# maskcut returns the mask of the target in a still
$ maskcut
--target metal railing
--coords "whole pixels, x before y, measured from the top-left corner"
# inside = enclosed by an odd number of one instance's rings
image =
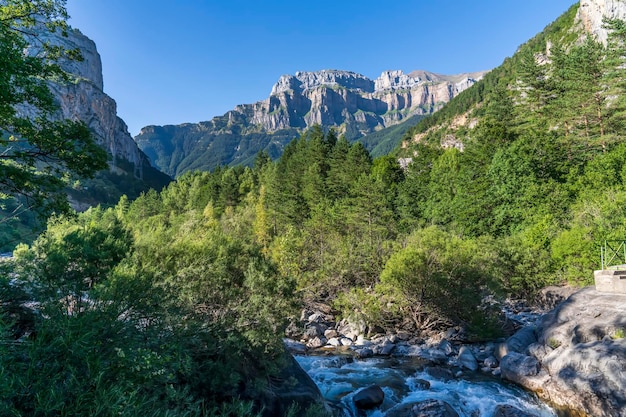
[[[612,266],[622,265],[626,265],[626,240],[616,240],[610,241],[606,240],[601,248],[601,256],[602,270],[607,269]]]

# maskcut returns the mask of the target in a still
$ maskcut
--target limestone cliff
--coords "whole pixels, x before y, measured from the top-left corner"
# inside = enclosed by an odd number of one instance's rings
[[[133,166],[132,173],[139,178],[143,177],[144,170],[150,167],[146,156],[137,146],[129,133],[125,122],[117,116],[117,109],[116,102],[103,91],[104,85],[103,80],[101,59],[94,42],[76,29],[69,30],[66,36],[62,36],[60,32],[49,32],[43,27],[37,29],[37,38],[41,41],[60,46],[68,50],[79,49],[83,61],[69,60],[63,60],[58,63],[71,77],[71,81],[66,83],[50,83],[50,87],[59,106],[57,117],[66,119],[81,120],[86,123],[96,137],[97,142],[113,156],[110,165],[113,170],[120,170],[118,160],[126,161]],[[29,49],[30,54],[39,54],[43,52],[35,43]]]
[[[315,72],[298,72],[294,75],[282,75],[272,89],[267,99],[251,104],[239,105],[224,115],[203,123],[161,127],[157,126],[146,126],[135,139],[143,151],[148,155],[155,166],[174,177],[189,169],[211,169],[221,164],[249,163],[251,158],[260,150],[266,150],[274,157],[280,155],[283,146],[305,129],[314,125],[334,128],[351,141],[417,116],[430,114],[440,108],[458,94],[482,78],[485,72],[472,73],[449,76],[420,71],[405,74],[401,71],[385,71],[375,81],[354,72],[334,70],[324,70]]]
[[[593,34],[602,42],[606,43],[608,34],[607,30],[603,27],[603,19],[613,19],[626,20],[626,1],[622,0],[580,0],[580,6],[578,10],[577,18],[582,24],[586,32]]]
[[[340,132],[350,125],[357,126],[359,131],[358,135],[363,135],[394,124],[415,114],[428,114],[435,111],[452,98],[482,78],[485,72],[472,73],[448,76],[421,71],[405,74],[401,71],[385,71],[375,80],[371,80],[364,76],[353,72],[333,70],[323,70],[316,72],[298,72],[294,75],[283,75],[273,87],[269,98],[254,104],[237,106],[233,111],[227,113],[229,123],[242,123],[245,130],[260,129],[270,132],[290,128],[306,128],[316,124],[337,127]]]

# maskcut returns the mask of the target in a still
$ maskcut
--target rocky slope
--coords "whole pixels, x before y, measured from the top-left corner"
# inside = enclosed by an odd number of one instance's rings
[[[57,116],[60,118],[84,121],[94,134],[98,143],[107,150],[111,157],[109,164],[112,173],[129,176],[140,182],[139,187],[148,188],[148,186],[158,187],[168,182],[168,178],[151,166],[147,157],[138,147],[129,133],[125,122],[117,116],[116,102],[103,91],[104,86],[101,59],[94,42],[76,29],[68,31],[67,36],[62,36],[59,32],[51,33],[41,26],[37,34],[38,39],[69,50],[78,49],[82,55],[83,61],[65,60],[60,62],[61,67],[72,77],[69,83],[50,83],[50,87],[59,105]],[[42,53],[36,44],[30,47],[29,53],[34,54]]]
[[[143,128],[135,140],[156,167],[174,177],[189,169],[211,169],[218,165],[249,163],[259,150],[266,150],[273,157],[279,156],[284,145],[308,127],[320,125],[326,128],[334,127],[351,141],[368,134],[409,119],[417,115],[430,114],[481,78],[486,72],[471,73],[449,76],[420,71],[405,74],[401,71],[385,71],[375,81],[354,72],[333,70],[324,70],[316,72],[299,72],[294,75],[283,75],[274,86],[268,99],[252,104],[239,105],[233,110],[208,122],[175,126],[150,126]]]

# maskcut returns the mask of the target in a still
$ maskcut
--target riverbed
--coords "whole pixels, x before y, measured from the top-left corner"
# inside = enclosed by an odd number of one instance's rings
[[[538,417],[557,417],[556,412],[540,401],[533,395],[516,386],[503,381],[500,378],[473,372],[462,372],[458,369],[432,366],[423,360],[411,357],[359,359],[343,356],[296,356],[297,361],[316,383],[326,400],[335,407],[341,409],[346,417],[355,417],[359,415],[354,406],[352,398],[359,389],[375,384],[380,386],[385,393],[385,401],[378,409],[366,412],[368,417],[383,417],[386,410],[398,404],[416,402],[431,399],[445,400],[461,417],[493,417],[498,405],[510,405]]]

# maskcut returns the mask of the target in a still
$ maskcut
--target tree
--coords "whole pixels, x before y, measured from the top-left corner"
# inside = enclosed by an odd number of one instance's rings
[[[55,120],[54,113],[56,109],[54,98],[48,86],[48,82],[65,82],[69,79],[56,62],[60,59],[78,59],[77,51],[67,51],[44,42],[38,37],[37,32],[43,30],[65,32],[67,15],[63,0],[8,0],[0,2],[0,198],[25,197],[30,207],[43,213],[68,209],[67,198],[61,191],[71,176],[91,177],[96,171],[106,168],[106,152],[96,144],[87,126],[83,122],[67,120]],[[36,54],[28,54],[24,52],[29,45],[35,45]]]

